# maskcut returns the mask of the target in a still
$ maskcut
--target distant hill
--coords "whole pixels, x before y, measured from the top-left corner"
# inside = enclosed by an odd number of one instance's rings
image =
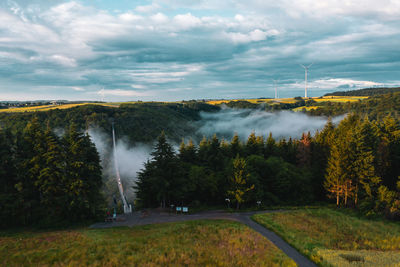
[[[400,87],[386,88],[388,87],[383,87],[381,88],[368,88],[355,90],[343,91],[339,91],[325,94],[325,96],[370,96],[386,94],[391,93],[398,92],[400,91]]]

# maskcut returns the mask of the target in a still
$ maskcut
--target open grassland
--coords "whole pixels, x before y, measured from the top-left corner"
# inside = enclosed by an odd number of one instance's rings
[[[376,221],[358,218],[353,215],[346,214],[337,210],[326,208],[319,208],[317,209],[304,209],[289,211],[278,213],[260,214],[253,217],[257,222],[274,231],[301,252],[309,257],[314,261],[322,266],[400,266],[400,224],[386,221]]]
[[[46,232],[1,233],[0,238],[0,266],[85,266],[89,265],[94,266],[297,266],[294,262],[265,238],[242,224],[234,222],[221,220],[201,220],[197,221],[140,226],[131,228],[91,229],[70,230]]]

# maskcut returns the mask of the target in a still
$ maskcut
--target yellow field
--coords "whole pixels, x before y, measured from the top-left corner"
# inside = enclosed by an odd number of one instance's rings
[[[365,96],[325,96],[321,98],[317,97],[312,98],[314,101],[319,102],[329,102],[327,101],[334,102],[354,102],[360,100],[366,99],[369,97]]]
[[[8,109],[0,109],[0,112],[12,113],[17,112],[29,112],[46,111],[56,109],[67,109],[79,106],[88,105],[97,105],[113,107],[119,107],[121,103],[80,103],[78,104],[72,104],[52,105],[45,105],[29,107],[12,108]]]
[[[305,106],[301,106],[303,107],[299,107],[292,109],[292,110],[296,112],[301,111],[304,109],[308,110],[306,111],[311,111],[309,110],[320,108],[317,106],[307,106],[309,107]]]
[[[224,103],[228,103],[232,101],[246,101],[252,103],[274,103],[272,102],[281,103],[294,103],[297,101],[293,98],[280,98],[278,99],[243,99],[221,100],[215,100],[207,101],[208,104],[214,105],[218,105]],[[369,97],[357,96],[325,96],[323,97],[313,97],[307,98],[313,100],[317,102],[352,102],[365,99]]]
[[[131,103],[138,103],[136,102],[109,102],[107,103],[86,103],[72,104],[50,105],[45,105],[30,107],[25,107],[5,109],[0,109],[0,112],[4,112],[8,113],[13,112],[29,112],[46,111],[54,109],[66,109],[84,105],[98,105],[112,107],[118,107],[122,104]],[[222,100],[213,100],[205,102],[212,105],[218,105],[223,103],[227,103],[233,101],[245,101],[256,104],[265,103],[273,104],[274,103],[284,103],[289,104],[297,102],[294,98],[265,99],[244,99]],[[323,97],[315,97],[309,98],[319,103],[324,102],[353,102],[365,99],[369,97],[355,96],[325,96]],[[305,107],[308,110],[318,108],[315,106],[311,106],[309,107]],[[301,111],[304,107],[301,107],[293,109],[295,111]]]

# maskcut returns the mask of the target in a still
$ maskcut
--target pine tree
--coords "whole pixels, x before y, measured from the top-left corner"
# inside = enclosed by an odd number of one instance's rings
[[[41,195],[41,204],[44,210],[46,210],[46,219],[51,220],[59,220],[65,217],[68,212],[63,208],[66,201],[65,194],[66,185],[65,182],[66,176],[65,171],[65,162],[62,148],[57,137],[50,131],[52,130],[48,128],[44,133],[45,145],[45,150],[42,156],[45,161],[45,165],[41,169],[38,177],[35,183]]]
[[[89,135],[80,133],[76,128],[75,124],[71,124],[67,133],[63,138],[64,148],[66,155],[66,163],[67,205],[71,220],[77,220],[87,218],[92,218],[100,212],[103,206],[104,201],[100,192],[102,184],[102,175],[100,163],[100,158],[95,146],[91,141]]]
[[[237,154],[241,155],[242,153],[242,145],[240,141],[237,133],[235,133],[231,141],[230,145],[231,153],[231,157],[236,157]]]
[[[158,139],[153,152],[151,153],[152,159],[145,164],[145,168],[139,172],[137,185],[135,188],[137,191],[137,195],[144,206],[152,206],[157,203],[161,203],[161,207],[165,208],[168,204],[179,199],[176,199],[178,195],[182,195],[181,188],[177,187],[177,180],[181,177],[178,177],[177,162],[174,152],[171,146],[167,141],[164,132],[162,132]]]
[[[236,202],[237,208],[238,209],[239,209],[241,202],[242,204],[245,200],[245,194],[255,188],[254,184],[249,186],[248,184],[249,176],[246,169],[246,163],[245,159],[239,157],[239,154],[233,161],[233,175],[231,178],[231,190],[228,191],[228,195],[233,196]]]
[[[266,159],[271,156],[276,155],[276,149],[277,151],[276,143],[275,139],[272,137],[272,133],[270,132],[266,142],[266,145],[264,154],[264,158],[266,158]]]
[[[324,184],[324,188],[329,192],[328,196],[336,199],[336,204],[338,207],[340,203],[340,199],[345,191],[343,190],[346,180],[343,165],[343,159],[341,151],[339,142],[337,141],[332,144],[330,156],[328,162],[326,174]]]

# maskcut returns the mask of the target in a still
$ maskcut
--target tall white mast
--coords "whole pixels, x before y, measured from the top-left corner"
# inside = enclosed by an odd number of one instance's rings
[[[277,84],[277,82],[280,80],[273,80],[274,84],[275,94],[275,99],[279,98],[278,97]]]
[[[308,70],[314,63],[309,64],[311,65],[305,66],[301,64],[299,65],[302,66],[304,68],[305,72],[305,98],[307,98],[307,80]]]
[[[126,199],[124,195],[124,192],[121,180],[119,171],[117,155],[116,146],[115,135],[114,126],[114,122],[112,122],[112,127],[113,143],[114,161],[115,168],[116,172],[116,176],[119,190],[121,198],[123,203],[124,213],[131,213],[132,211],[132,209],[130,205],[128,206]]]

